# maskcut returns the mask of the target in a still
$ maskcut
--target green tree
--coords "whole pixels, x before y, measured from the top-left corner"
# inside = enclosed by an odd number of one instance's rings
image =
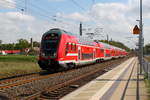
[[[20,39],[19,38],[18,43],[17,42],[15,48],[21,50],[26,49],[24,48],[29,48],[30,47],[30,43],[25,39]]]
[[[0,40],[0,44],[2,44],[2,40]]]
[[[2,40],[0,40],[0,50],[2,50]]]
[[[146,45],[145,44],[144,50],[144,54],[150,54],[150,43]]]
[[[33,47],[40,47],[40,43],[36,41],[33,42]]]
[[[114,40],[110,41],[104,40],[98,40],[101,42],[106,43],[117,47],[127,50],[125,51],[130,51],[130,49],[122,43],[117,41],[112,41]]]
[[[10,44],[5,44],[5,50],[13,50],[14,49],[14,45],[9,43]]]
[[[15,44],[13,43],[14,44],[8,43],[10,44],[0,44],[0,49],[3,50],[14,50],[15,48]]]

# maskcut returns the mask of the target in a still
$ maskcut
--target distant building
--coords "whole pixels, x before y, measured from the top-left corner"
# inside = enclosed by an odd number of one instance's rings
[[[2,50],[1,54],[3,55],[7,55],[4,50],[3,52]]]
[[[20,54],[21,51],[19,50],[1,50],[0,53],[1,55],[14,54]]]

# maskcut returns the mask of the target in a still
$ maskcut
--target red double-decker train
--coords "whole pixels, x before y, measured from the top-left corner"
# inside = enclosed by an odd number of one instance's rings
[[[71,68],[79,66],[93,63],[100,62],[104,60],[107,60],[115,58],[123,57],[127,55],[127,52],[124,50],[120,48],[116,47],[106,44],[99,42],[93,42],[80,38],[79,38],[71,33],[65,31],[60,29],[54,28],[56,29],[52,29],[47,32],[43,34],[41,42],[40,52],[39,59],[38,63],[40,67],[44,70],[56,71],[58,70]]]

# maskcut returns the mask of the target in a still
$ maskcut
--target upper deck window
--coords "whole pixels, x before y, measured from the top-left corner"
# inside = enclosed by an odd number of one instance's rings
[[[51,33],[47,35],[46,35],[44,39],[45,40],[54,40],[59,38],[58,34],[56,33]]]

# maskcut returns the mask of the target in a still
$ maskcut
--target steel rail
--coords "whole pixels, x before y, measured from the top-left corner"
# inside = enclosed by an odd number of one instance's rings
[[[55,76],[60,74],[62,73],[53,73],[55,74],[51,74],[46,76],[37,76],[37,78],[33,78],[31,77],[30,79],[22,80],[12,83],[1,85],[0,86],[0,90],[2,90],[6,88],[11,88],[12,87],[21,85],[35,81],[45,79],[46,78]],[[7,82],[12,82],[13,80],[12,78],[11,80],[7,80]]]
[[[100,67],[96,69],[95,70],[88,73],[82,75],[73,79],[71,79],[62,83],[60,83],[58,84],[45,89],[42,89],[44,90],[32,95],[22,99],[25,100],[33,100],[41,96],[41,94],[45,91],[46,91],[50,92],[63,87],[70,85],[72,83],[82,79],[89,76],[101,71],[103,71],[101,67]],[[109,66],[112,64],[107,64],[105,65]]]
[[[26,79],[18,81],[17,82],[11,83],[13,80],[14,79],[9,80],[11,81],[7,80],[9,84],[6,84],[0,85],[0,90],[10,89],[14,87],[20,86],[25,84],[34,82],[35,81],[46,79],[50,77],[54,77],[57,76],[62,75],[62,73],[70,72],[74,72],[74,69],[70,70],[63,72],[56,73],[44,76],[40,76],[35,78],[32,78],[25,80]],[[75,81],[79,80],[85,77],[93,74],[101,70],[102,70],[101,66],[100,68],[94,69],[94,71],[88,71],[88,73],[80,76],[81,77],[77,77],[74,79],[69,80],[62,83],[58,83],[54,85],[49,87],[50,88],[43,89],[43,91],[39,92],[27,97],[23,97],[25,98],[22,100],[33,100],[33,99],[38,97],[40,96],[42,92],[47,91],[52,91],[62,87],[70,84]],[[105,66],[111,65],[112,62],[110,61],[106,63],[104,63],[104,67]],[[81,67],[84,68],[86,67]]]
[[[47,91],[49,92],[55,90],[59,88],[64,87],[74,82],[83,78],[91,75],[102,70],[101,68],[96,70],[95,70],[91,72],[80,76],[75,78],[62,83],[49,87],[51,88],[44,89],[44,90],[30,96],[26,98],[23,99],[25,100],[32,100],[40,96],[42,92]]]

